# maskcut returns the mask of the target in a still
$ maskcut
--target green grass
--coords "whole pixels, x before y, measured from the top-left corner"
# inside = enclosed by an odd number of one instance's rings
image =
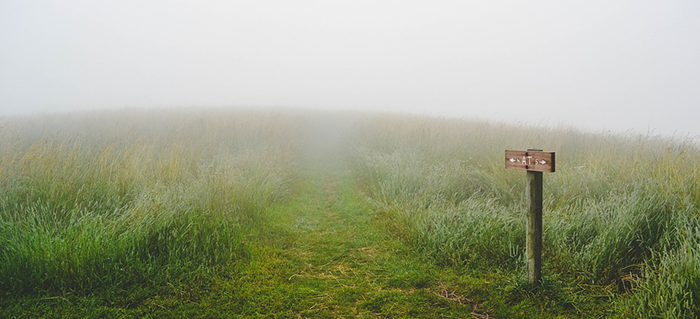
[[[108,317],[183,318],[249,318],[422,317],[426,318],[643,317],[683,318],[699,316],[700,298],[700,169],[694,162],[700,151],[692,142],[632,135],[628,136],[583,133],[565,128],[522,127],[480,122],[383,115],[298,113],[210,110],[197,113],[183,110],[159,113],[139,112],[86,113],[6,120],[0,142],[0,317],[103,318]],[[545,175],[544,285],[535,289],[525,283],[523,265],[525,233],[524,174],[503,168],[503,150],[535,147],[557,151],[557,173]]]
[[[229,317],[257,318],[298,316],[312,318],[361,317],[461,318],[494,315],[509,317],[552,317],[560,314],[571,316],[576,314],[573,308],[558,303],[554,288],[532,293],[517,276],[443,267],[417,254],[396,237],[387,233],[384,217],[376,214],[355,187],[351,178],[340,169],[305,173],[293,196],[288,200],[270,207],[265,216],[272,222],[263,229],[248,233],[249,249],[248,262],[232,265],[229,271],[212,276],[205,282],[132,289],[124,292],[110,291],[87,295],[59,294],[5,300],[8,314],[69,317],[145,317],[162,318],[188,316],[208,318]]]

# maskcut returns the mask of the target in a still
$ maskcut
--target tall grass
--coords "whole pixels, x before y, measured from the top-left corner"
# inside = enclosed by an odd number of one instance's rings
[[[0,290],[16,293],[29,293],[39,290],[65,290],[87,292],[101,288],[115,289],[198,278],[246,260],[249,248],[244,240],[248,229],[265,223],[264,209],[289,193],[295,134],[279,129],[294,122],[267,116],[233,113],[224,114],[164,113],[159,115],[133,111],[121,113],[76,114],[16,119],[5,124],[0,143]]]
[[[523,173],[504,169],[503,154],[505,149],[541,148],[557,152],[557,172],[545,175],[544,247],[545,267],[581,284],[609,285],[622,294],[620,308],[630,316],[692,317],[700,315],[700,259],[697,253],[699,249],[700,182],[700,150],[692,140],[675,140],[651,136],[583,133],[563,127],[551,128],[504,125],[499,123],[387,116],[366,121],[358,138],[358,148],[353,160],[356,176],[377,209],[382,212],[396,233],[419,250],[441,263],[507,269],[521,268],[525,239],[525,179]]]
[[[568,280],[572,286],[601,285],[614,292],[618,311],[626,317],[700,317],[700,305],[700,148],[692,141],[631,134],[587,133],[564,127],[545,128],[484,122],[390,115],[326,114],[217,110],[181,111],[113,111],[0,119],[0,290],[13,294],[67,290],[78,293],[202,279],[248,261],[253,248],[248,235],[267,226],[266,208],[290,195],[299,166],[349,160],[358,184],[390,230],[419,252],[442,264],[486,270],[521,270],[525,243],[525,180],[523,172],[504,169],[503,150],[539,147],[557,152],[557,173],[545,174],[544,253],[546,273]]]

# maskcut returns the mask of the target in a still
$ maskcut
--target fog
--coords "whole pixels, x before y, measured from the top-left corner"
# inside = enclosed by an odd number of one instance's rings
[[[344,109],[396,112],[550,125],[563,124],[585,129],[683,136],[700,136],[700,1],[223,1],[24,1],[4,0],[0,2],[0,115],[122,108],[213,107]]]

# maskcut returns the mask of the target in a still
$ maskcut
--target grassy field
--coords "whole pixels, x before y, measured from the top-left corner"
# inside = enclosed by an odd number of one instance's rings
[[[242,318],[421,317],[428,318],[639,317],[684,318],[700,317],[700,166],[695,162],[700,155],[696,141],[635,135],[591,134],[564,127],[551,128],[397,115],[214,109],[210,110],[122,111],[50,115],[2,119],[0,126],[0,317],[63,317]],[[503,169],[503,150],[534,148],[557,151],[557,173],[544,175],[544,284],[537,289],[526,285],[523,259],[525,238],[525,173]]]

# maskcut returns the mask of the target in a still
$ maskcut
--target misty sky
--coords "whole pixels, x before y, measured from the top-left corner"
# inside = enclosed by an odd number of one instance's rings
[[[700,1],[264,1],[52,1],[0,0],[0,115],[106,108],[141,107],[291,107],[393,111],[445,116],[470,117],[539,124],[570,124],[589,129],[700,136]]]

